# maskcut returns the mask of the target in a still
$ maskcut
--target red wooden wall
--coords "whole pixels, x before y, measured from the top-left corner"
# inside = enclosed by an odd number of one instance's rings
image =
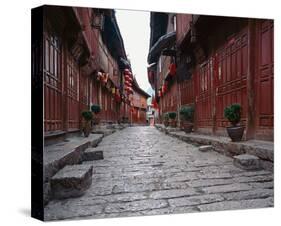
[[[44,58],[43,62],[44,62],[43,68],[44,84],[44,125],[45,131],[63,130],[62,100],[63,78],[62,67],[62,46],[60,41],[58,37],[54,35],[51,35],[46,31],[44,35],[44,41],[43,46]]]
[[[269,20],[262,20],[257,23],[257,43],[258,49],[257,56],[257,68],[255,80],[256,97],[255,101],[256,107],[256,128],[257,136],[261,138],[267,138],[273,137],[273,130],[274,122],[273,118],[274,112],[274,98],[273,94],[274,84],[274,36],[273,21]]]
[[[242,117],[241,122],[246,126],[248,101],[247,98],[247,84],[246,84],[248,69],[248,40],[247,27],[240,32],[232,37],[230,37],[228,42],[226,43],[216,52],[215,61],[217,60],[217,66],[215,70],[213,68],[215,79],[215,96],[216,122],[215,129],[221,130],[225,131],[225,127],[229,125],[229,123],[224,117],[224,108],[234,103],[239,103],[242,107]]]
[[[254,128],[253,138],[273,140],[273,119],[274,111],[273,101],[274,75],[273,70],[274,66],[273,57],[274,53],[273,49],[273,21],[269,20],[256,20],[254,34],[254,48],[249,49],[249,27],[245,26],[238,32],[234,33],[209,54],[208,58],[202,63],[196,65],[192,78],[179,84],[181,100],[181,105],[184,105],[195,102],[195,119],[196,129],[201,132],[213,133],[221,135],[226,135],[225,127],[230,124],[224,117],[224,108],[234,103],[239,103],[242,107],[242,118],[241,123],[246,126],[250,126]],[[248,104],[250,100],[249,95],[253,97],[254,103],[251,111],[255,116],[253,126],[249,120],[249,108]],[[161,99],[163,103],[176,91],[170,90],[168,94]],[[162,108],[163,112],[171,109],[162,103]],[[249,79],[254,81],[254,88],[249,87]],[[250,67],[254,68],[254,74],[250,78]],[[249,62],[249,51],[254,59]]]

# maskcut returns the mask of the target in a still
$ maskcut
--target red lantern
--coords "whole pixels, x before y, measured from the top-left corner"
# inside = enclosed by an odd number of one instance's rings
[[[172,76],[176,75],[176,65],[177,64],[174,63],[170,64],[169,69],[170,73]]]
[[[127,81],[125,81],[125,85],[129,87],[132,87],[132,83],[131,83]]]
[[[129,80],[130,78],[130,76],[126,74],[125,76],[125,80]]]
[[[130,72],[130,70],[128,69],[124,69],[124,74],[129,74]]]

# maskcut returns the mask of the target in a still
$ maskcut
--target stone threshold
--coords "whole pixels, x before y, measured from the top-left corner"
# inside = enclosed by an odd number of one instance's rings
[[[231,157],[242,154],[248,154],[253,155],[259,158],[261,163],[262,167],[267,170],[273,171],[274,153],[274,143],[269,141],[256,140],[252,140],[237,142],[232,142],[230,138],[221,136],[207,135],[202,134],[198,133],[186,133],[178,128],[165,127],[164,125],[160,124],[156,124],[155,127],[159,130],[166,133],[166,134],[192,144],[196,146],[207,145],[212,145],[213,149],[214,150],[220,153]]]

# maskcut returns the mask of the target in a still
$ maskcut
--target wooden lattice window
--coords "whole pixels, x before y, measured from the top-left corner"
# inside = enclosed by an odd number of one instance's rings
[[[58,36],[53,33],[49,33],[45,32],[44,34],[43,49],[44,53],[43,54],[43,59],[44,65],[43,63],[44,85],[44,131],[50,131],[61,130],[63,125],[62,120],[62,107],[61,109],[62,101],[62,80],[61,65],[62,61],[61,50],[61,42]]]

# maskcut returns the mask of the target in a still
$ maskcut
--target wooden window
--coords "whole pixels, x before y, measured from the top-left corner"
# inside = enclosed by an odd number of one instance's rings
[[[62,84],[61,61],[62,63],[61,56],[61,43],[58,36],[53,33],[48,33],[44,33],[43,49],[44,53],[43,56],[44,65],[43,63],[44,85],[44,130],[49,131],[62,130]]]

